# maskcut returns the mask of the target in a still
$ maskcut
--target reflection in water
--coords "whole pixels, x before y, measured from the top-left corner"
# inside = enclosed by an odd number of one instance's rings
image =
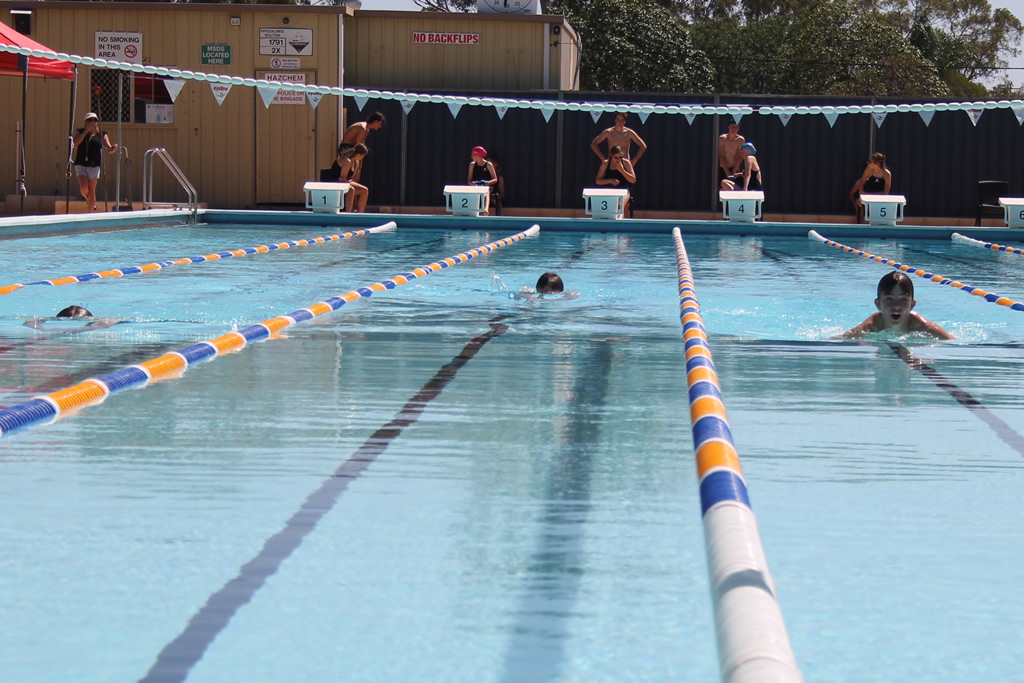
[[[591,507],[591,481],[594,451],[600,441],[609,374],[613,359],[613,347],[608,341],[591,341],[585,362],[578,366],[580,374],[577,378],[556,436],[555,453],[543,493],[543,506],[538,523],[535,548],[530,559],[505,659],[503,682],[556,680],[563,657],[567,636],[567,622],[572,615],[583,570],[585,530]]]

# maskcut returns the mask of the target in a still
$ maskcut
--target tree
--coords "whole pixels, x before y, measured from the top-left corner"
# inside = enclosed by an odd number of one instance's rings
[[[423,11],[448,12],[460,12],[467,13],[477,5],[477,0],[414,0],[415,4],[420,7]]]
[[[681,17],[655,0],[558,0],[552,3],[550,11],[564,14],[581,39],[581,85],[584,89],[629,92],[662,91],[699,93],[712,91],[712,67],[704,54],[692,46],[688,28]]]

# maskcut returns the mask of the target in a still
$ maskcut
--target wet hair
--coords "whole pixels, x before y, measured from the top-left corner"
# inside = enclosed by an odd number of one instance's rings
[[[899,289],[913,300],[914,296],[914,288],[912,279],[905,273],[901,271],[894,271],[887,274],[880,279],[877,288],[877,299],[894,291],[894,290]]]
[[[56,314],[56,318],[73,318],[94,317],[86,308],[75,305],[73,305],[65,308]]]
[[[341,158],[351,158],[359,154],[368,155],[368,149],[363,143],[358,143],[351,147],[342,151],[338,151]]]
[[[379,112],[375,112],[367,117],[366,121],[368,125],[379,121],[383,124],[386,123],[385,116]]]
[[[879,164],[882,170],[886,170],[886,158],[884,154],[878,152],[874,152],[870,157],[870,162],[875,162]]]
[[[564,291],[564,285],[562,280],[558,274],[554,272],[546,272],[539,277],[535,288],[537,293],[560,293]]]

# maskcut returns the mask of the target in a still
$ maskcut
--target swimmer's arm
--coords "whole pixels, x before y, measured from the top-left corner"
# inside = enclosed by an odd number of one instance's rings
[[[924,318],[916,313],[911,313],[911,318],[912,322],[911,329],[915,331],[925,332],[939,339],[950,340],[955,339],[955,337],[939,325]]]
[[[842,334],[842,338],[855,338],[870,333],[879,331],[881,329],[877,323],[877,319],[881,317],[879,313],[874,313],[859,325],[849,330]]]
[[[33,329],[44,330],[44,318],[30,318],[24,322],[24,325]]]
[[[630,158],[634,166],[648,149],[646,144],[634,130],[630,130],[630,138],[637,144],[638,148],[637,153]]]

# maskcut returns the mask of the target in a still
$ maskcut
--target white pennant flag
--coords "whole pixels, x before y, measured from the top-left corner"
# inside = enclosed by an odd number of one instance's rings
[[[369,99],[369,96],[362,94],[357,94],[353,96],[359,110],[361,111]]]
[[[508,105],[502,104],[496,104],[494,106],[497,113],[500,119],[502,119],[509,109]]]
[[[405,99],[400,100],[402,108],[405,114],[408,115],[416,103],[416,100]]]
[[[169,95],[172,102],[173,103],[185,84],[184,79],[163,79],[163,83]]]
[[[1013,107],[1012,109],[1018,121],[1019,125],[1024,126],[1024,107]]]
[[[268,108],[276,95],[279,88],[268,86],[257,86],[259,93],[266,108]]]
[[[642,124],[645,124],[651,112],[644,110],[646,111],[642,111],[638,114]]]
[[[836,112],[831,112],[829,113],[823,113],[831,128],[835,126],[834,125],[837,119],[839,114]]]
[[[209,82],[211,90],[219,106],[222,104],[226,97],[232,86],[231,84],[227,84],[216,82]]]
[[[687,120],[688,124],[692,125],[693,121],[696,119],[697,114],[691,111],[684,113],[685,120]]]
[[[919,113],[924,122],[926,126],[929,126],[935,112],[934,110],[921,110]]]
[[[976,126],[982,115],[984,111],[983,109],[970,109],[966,111],[973,125]]]
[[[791,119],[793,115],[788,113],[783,112],[779,112],[777,115],[784,126],[785,127]]]
[[[457,118],[458,114],[464,104],[460,101],[452,102],[451,101],[447,103],[453,118]]]
[[[738,126],[741,122],[741,120],[743,116],[743,113],[739,112],[733,112],[732,115],[734,121]]]
[[[549,122],[554,112],[554,106],[544,106],[541,110],[546,122]]]
[[[880,128],[885,119],[887,115],[887,112],[872,112],[871,116],[875,122],[877,127]]]
[[[323,96],[321,93],[307,92],[307,100],[315,111],[317,107]]]
[[[603,112],[599,110],[591,110],[590,113],[592,117],[593,122],[596,124],[599,120]]]

